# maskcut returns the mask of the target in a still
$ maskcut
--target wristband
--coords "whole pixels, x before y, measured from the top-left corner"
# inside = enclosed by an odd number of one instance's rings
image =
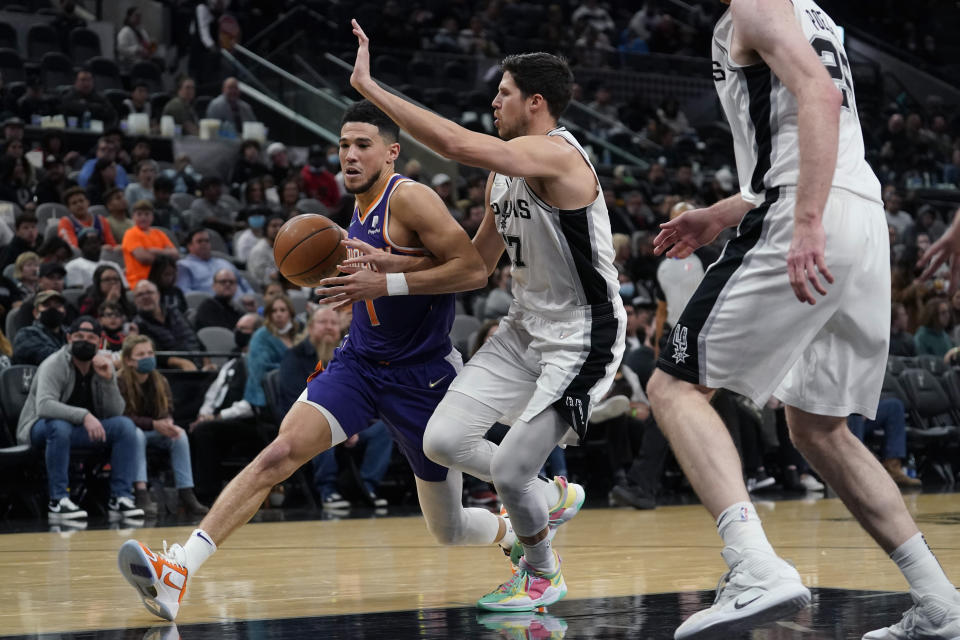
[[[409,291],[405,276],[405,274],[401,272],[402,273],[387,273],[386,278],[387,296],[408,295]]]

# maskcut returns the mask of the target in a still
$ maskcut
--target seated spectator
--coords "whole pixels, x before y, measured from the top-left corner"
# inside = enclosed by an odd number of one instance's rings
[[[156,285],[160,294],[160,304],[165,309],[175,309],[186,316],[188,306],[184,293],[176,284],[178,272],[176,259],[169,255],[157,255],[150,268],[148,279]]]
[[[113,263],[105,263],[96,268],[92,277],[92,283],[87,289],[80,302],[80,314],[97,317],[99,309],[104,302],[116,303],[122,310],[126,320],[131,320],[136,313],[136,308],[128,301],[126,285],[117,265]]]
[[[107,220],[116,241],[122,246],[123,238],[127,230],[133,227],[134,224],[129,215],[129,205],[123,191],[118,188],[111,188],[104,195],[105,205],[108,211]]]
[[[209,104],[206,111],[206,118],[218,119],[235,132],[238,137],[242,134],[244,122],[258,121],[249,104],[240,98],[239,82],[233,77],[228,77],[223,81],[221,94],[212,100]]]
[[[907,457],[905,410],[903,403],[897,398],[889,397],[880,399],[875,420],[868,420],[863,415],[851,414],[847,419],[848,426],[857,438],[863,441],[866,434],[878,428],[884,431],[884,444],[881,456],[883,466],[897,485],[904,488],[917,488],[921,486],[921,481],[906,474],[902,466],[902,459]]]
[[[122,120],[126,120],[133,113],[146,115],[151,123],[155,122],[157,118],[152,116],[152,109],[149,97],[149,88],[145,81],[135,79],[130,97],[124,99],[122,105],[120,116]]]
[[[140,333],[151,338],[159,351],[178,351],[201,352],[203,348],[195,333],[183,315],[176,309],[165,309],[161,306],[159,290],[153,282],[143,279],[134,287],[134,300],[138,311],[134,320]],[[191,371],[198,369],[195,362],[185,357],[172,356],[161,358],[162,366]],[[201,360],[205,370],[216,369],[204,356]]]
[[[261,287],[266,287],[269,283],[278,279],[279,273],[274,259],[273,244],[278,232],[285,222],[285,218],[278,214],[273,214],[267,220],[264,235],[254,246],[249,255],[247,262],[247,270],[253,282]]]
[[[898,236],[903,237],[910,233],[914,226],[914,222],[913,218],[908,212],[904,211],[900,208],[902,204],[902,197],[895,191],[891,191],[884,199],[884,207],[888,224],[897,230]]]
[[[198,126],[199,119],[192,105],[196,94],[196,85],[194,79],[182,74],[177,81],[177,95],[168,102],[164,107],[162,115],[169,115],[173,117],[175,124],[181,125],[183,135],[197,135],[199,131]]]
[[[317,199],[332,211],[337,209],[340,199],[340,191],[334,175],[327,169],[325,149],[320,145],[316,144],[310,147],[307,164],[301,169],[300,178],[303,186],[303,190],[307,197]]]
[[[0,331],[0,371],[4,370],[12,365],[12,345],[2,331]]]
[[[194,201],[187,215],[193,227],[204,227],[215,230],[226,238],[230,237],[236,229],[235,223],[236,213],[225,206],[220,201],[222,194],[222,181],[217,176],[206,176],[200,181],[199,188],[202,196]]]
[[[95,157],[89,159],[85,161],[77,177],[77,182],[80,186],[85,188],[97,162],[106,159],[117,161],[120,150],[114,144],[109,136],[105,135],[99,138],[95,152]],[[118,162],[116,168],[116,175],[114,180],[116,188],[125,189],[129,181],[128,175],[122,164]]]
[[[17,257],[26,252],[35,252],[39,246],[38,233],[38,220],[32,212],[23,212],[16,216],[14,237],[11,242],[0,250],[0,272],[8,265],[16,262]]]
[[[244,398],[247,373],[247,362],[251,335],[260,328],[262,322],[260,316],[254,313],[246,313],[237,323],[233,333],[239,356],[225,363],[221,368],[216,379],[206,391],[203,404],[196,419],[190,426],[190,431],[196,471],[196,490],[199,500],[206,503],[212,502],[219,493],[223,482],[221,461],[232,453],[242,451],[251,461],[272,438],[260,430],[253,408]]]
[[[907,331],[909,324],[909,318],[903,304],[896,302],[892,304],[891,333],[889,352],[890,355],[911,357],[916,356],[916,346],[914,340],[914,336]]]
[[[284,354],[301,339],[300,329],[295,323],[295,312],[292,301],[285,295],[280,295],[266,302],[264,314],[264,326],[257,330],[251,339],[247,378],[244,394],[244,398],[251,406],[261,409],[266,406],[266,396],[262,385],[264,376],[270,371],[278,368]]]
[[[105,205],[106,201],[105,196],[115,189],[119,189],[116,183],[116,178],[118,165],[114,160],[107,158],[100,158],[95,164],[92,172],[87,182],[86,189],[87,197],[92,205]]]
[[[56,97],[46,92],[46,88],[38,74],[28,74],[25,81],[26,87],[25,93],[17,99],[14,111],[23,121],[30,121],[33,115],[53,115],[55,106],[58,101]]]
[[[194,325],[198,330],[205,327],[216,326],[233,330],[243,313],[235,301],[238,290],[238,278],[232,269],[222,269],[214,274],[213,285],[213,296],[203,301],[197,309]]]
[[[140,135],[134,142],[134,144],[130,154],[130,165],[134,170],[138,167],[140,162],[152,159],[152,147],[149,138]]]
[[[154,225],[168,229],[176,234],[179,239],[186,233],[186,223],[179,209],[171,203],[170,198],[173,192],[173,182],[169,177],[161,176],[155,180],[153,188]]]
[[[264,183],[262,178],[259,177],[255,178],[250,178],[243,184],[242,203],[245,208],[258,207],[263,208],[267,208],[271,206],[266,197]]]
[[[100,265],[115,266],[113,262],[100,259],[102,241],[99,232],[94,228],[85,228],[80,232],[79,243],[81,255],[69,261],[65,267],[66,271],[65,286],[70,287],[89,288],[93,282],[93,274]]]
[[[157,364],[152,341],[146,336],[134,335],[126,338],[121,352],[122,364],[118,377],[118,386],[125,403],[124,412],[145,435],[145,446],[168,451],[180,505],[188,516],[206,514],[210,510],[198,501],[194,491],[189,440],[185,431],[173,422],[173,398],[169,383],[156,369]],[[144,455],[134,478],[137,485],[142,485],[143,494],[149,500],[146,488],[147,478],[146,455]],[[142,507],[148,511],[146,499]],[[141,494],[138,486],[138,499]]]
[[[500,318],[506,315],[513,300],[511,289],[512,284],[511,271],[510,265],[505,265],[495,271],[491,279],[495,286],[488,295],[485,301],[483,313],[483,318],[486,320]]]
[[[914,337],[914,341],[917,355],[929,354],[943,359],[954,345],[945,329],[950,320],[950,306],[945,298],[936,297],[926,301],[920,320],[921,326],[918,327]]]
[[[72,247],[78,248],[77,234],[84,228],[91,227],[99,231],[104,242],[108,246],[113,247],[117,245],[110,227],[105,217],[98,215],[94,216],[89,211],[90,202],[84,189],[78,186],[66,190],[64,194],[64,203],[70,211],[69,215],[60,218],[58,224],[58,235]]]
[[[193,195],[197,192],[202,176],[192,167],[190,158],[186,153],[181,153],[176,156],[173,167],[168,169],[164,170],[163,175],[173,181],[173,193],[188,193]]]
[[[105,301],[99,306],[98,313],[99,321],[101,325],[101,349],[115,353],[120,353],[125,339],[130,333],[134,333],[134,327],[127,322],[127,318],[123,309],[117,302]]]
[[[140,200],[134,205],[133,218],[134,225],[125,234],[122,247],[127,279],[132,288],[141,280],[148,277],[154,261],[160,256],[166,256],[175,262],[179,256],[179,252],[174,246],[172,242],[163,231],[152,227],[153,217],[153,206],[148,200]]]
[[[74,84],[71,89],[66,92],[61,99],[61,109],[64,115],[77,117],[79,121],[85,116],[103,121],[105,128],[115,125],[117,118],[117,114],[110,103],[105,97],[94,90],[94,80],[90,70],[81,67],[77,72]]]
[[[81,27],[85,27],[87,23],[83,18],[76,13],[76,3],[72,0],[60,0],[59,3],[53,3],[59,5],[58,9],[54,18],[49,24],[57,31],[60,43],[60,49],[64,51],[69,51],[69,35],[72,30]]]
[[[268,168],[260,161],[260,154],[261,148],[259,143],[254,140],[244,140],[239,149],[239,156],[232,170],[230,182],[236,185],[242,185],[250,180],[268,174]]]
[[[63,161],[55,155],[47,155],[44,161],[44,172],[43,177],[38,183],[35,189],[35,198],[38,205],[52,202],[59,204],[63,202],[63,194],[66,189],[77,184],[76,182],[67,178]]]
[[[157,53],[157,43],[151,39],[148,33],[141,25],[142,16],[139,7],[128,7],[123,24],[116,36],[116,50],[118,63],[126,68],[132,67],[136,62],[145,61],[151,61]]]
[[[247,223],[247,228],[234,237],[234,257],[238,260],[242,261],[246,263],[253,248],[263,237],[264,228],[268,216],[273,215],[269,209],[261,208],[249,208],[242,211],[239,218]]]
[[[279,203],[282,214],[288,218],[298,214],[296,206],[302,196],[300,188],[300,183],[298,179],[288,179],[288,180],[282,184]]]
[[[14,281],[7,277],[0,274],[0,327],[5,327],[6,318],[8,314],[16,311],[22,303],[23,295]]]
[[[106,446],[111,448],[110,497],[107,507],[111,519],[143,517],[144,511],[136,506],[131,489],[138,464],[145,464],[142,437],[131,420],[123,415],[124,401],[119,391],[113,366],[109,358],[96,354],[101,330],[94,318],[80,316],[69,328],[69,345],[64,344],[39,365],[18,422],[17,442],[45,449],[46,470],[48,477],[48,515],[51,520],[84,518],[87,514],[71,501],[68,495],[68,476],[70,452],[73,447],[94,448]]]
[[[27,161],[23,156],[15,157],[3,154],[0,158],[0,200],[14,203],[23,208],[33,201],[33,195],[29,186],[26,181],[24,166]]]
[[[38,291],[39,271],[41,263],[40,258],[35,252],[27,251],[19,255],[15,261],[14,274],[14,281],[20,293],[20,297],[25,297],[30,296]]]
[[[154,160],[149,159],[139,161],[136,174],[137,182],[128,184],[124,194],[128,202],[135,202],[142,200],[154,201],[154,186],[158,173],[158,165]]]
[[[64,266],[55,262],[41,263],[38,276],[37,291],[44,291],[50,290],[63,294],[66,272]],[[14,326],[18,329],[26,326],[33,322],[34,301],[32,297],[25,299],[15,312],[16,318]],[[77,308],[69,302],[65,302],[65,324],[71,323],[79,314]]]
[[[74,248],[59,235],[45,239],[37,251],[39,257],[43,263],[52,262],[60,264],[64,264],[74,257]]]
[[[178,263],[178,273],[177,284],[184,292],[199,291],[213,294],[213,280],[214,274],[222,269],[231,269],[238,278],[238,285],[240,293],[252,293],[252,289],[245,279],[239,276],[236,268],[230,261],[220,257],[212,255],[209,234],[206,229],[198,228],[193,230],[187,235],[186,244],[188,252]]]
[[[274,142],[267,146],[267,156],[270,162],[270,174],[273,178],[275,185],[282,185],[295,173],[295,169],[290,163],[287,153],[287,147],[281,142]]]
[[[65,308],[66,302],[61,293],[54,290],[46,290],[37,294],[33,301],[32,309],[33,323],[16,331],[13,343],[13,364],[27,364],[38,365],[63,346],[66,342],[63,326],[66,317]]]

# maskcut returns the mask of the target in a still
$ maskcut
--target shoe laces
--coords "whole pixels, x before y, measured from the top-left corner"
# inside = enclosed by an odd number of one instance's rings
[[[184,563],[177,559],[183,549],[181,545],[175,543],[168,548],[167,541],[163,539],[163,557],[169,562],[185,570],[187,569]]]
[[[518,567],[516,571],[511,578],[492,591],[490,594],[499,593],[509,593],[518,591],[523,587],[523,582],[527,577],[527,572],[524,568]]]
[[[714,604],[718,602],[726,589],[734,582],[739,573],[738,569],[743,562],[742,558],[734,562],[724,574],[719,579],[716,589]]]

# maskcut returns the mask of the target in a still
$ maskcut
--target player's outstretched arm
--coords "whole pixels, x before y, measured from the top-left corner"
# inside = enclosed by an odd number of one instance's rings
[[[687,211],[666,223],[660,225],[661,230],[654,240],[654,255],[666,254],[668,258],[685,258],[700,247],[713,242],[723,229],[737,225],[746,213],[753,208],[752,204],[742,198],[740,194],[736,194],[706,208],[696,209]]]
[[[405,131],[420,142],[447,158],[471,166],[479,167],[510,176],[537,177],[559,177],[577,163],[582,162],[579,152],[567,143],[548,139],[544,136],[522,136],[509,141],[504,141],[496,137],[472,131],[427,110],[421,108],[381,88],[370,75],[369,40],[356,20],[352,20],[353,30],[358,39],[358,50],[351,81],[353,87],[383,111]]]
[[[474,290],[487,284],[487,274],[484,263],[465,231],[449,213],[443,202],[432,189],[417,183],[402,183],[392,194],[390,203],[391,233],[397,234],[396,224],[417,235],[424,250],[430,254],[437,265],[402,275],[402,292],[388,286],[388,274],[364,269],[350,275],[325,279],[319,283],[325,296],[323,303],[339,306],[362,300],[374,299],[386,295],[408,294],[413,295],[450,293]]]
[[[960,285],[960,207],[955,213],[954,219],[947,231],[925,251],[918,262],[918,266],[925,267],[918,280],[923,281],[933,276],[943,263],[947,263],[950,269],[949,286],[949,294],[952,295]]]

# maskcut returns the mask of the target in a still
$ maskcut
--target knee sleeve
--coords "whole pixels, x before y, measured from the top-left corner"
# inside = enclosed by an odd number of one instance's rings
[[[430,482],[416,479],[419,499],[428,530],[438,543],[444,545],[476,545],[493,543],[499,530],[499,517],[485,509],[471,508],[463,508],[461,501],[462,479],[459,472],[450,472],[446,480],[441,482]]]
[[[484,438],[484,434],[500,416],[498,411],[462,394],[455,392],[448,392],[435,410],[426,428],[423,443],[424,452],[430,459],[438,464],[463,471],[484,480],[490,481],[490,460],[497,446]]]

